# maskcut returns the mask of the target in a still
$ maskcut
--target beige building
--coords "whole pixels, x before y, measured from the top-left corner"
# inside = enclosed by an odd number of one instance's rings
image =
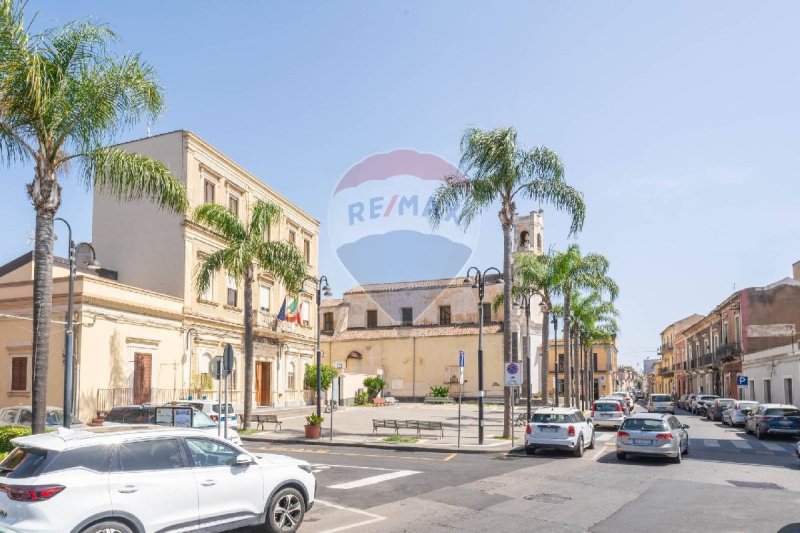
[[[200,295],[195,287],[195,271],[202,259],[224,245],[217,235],[191,220],[191,212],[204,202],[215,202],[226,206],[244,220],[249,220],[250,208],[259,200],[275,203],[282,207],[282,217],[268,232],[267,239],[288,241],[297,245],[305,257],[309,276],[317,276],[319,222],[213,147],[189,131],[181,130],[117,145],[122,149],[159,159],[186,185],[190,202],[189,214],[180,215],[161,210],[149,203],[122,203],[101,194],[94,194],[93,242],[102,265],[119,272],[119,282],[175,297],[182,302],[183,324],[188,352],[180,367],[179,387],[186,390],[209,384],[209,363],[212,357],[221,353],[225,342],[234,346],[239,371],[235,372],[233,397],[236,404],[243,401],[244,374],[242,370],[243,312],[243,287],[222,272],[215,277],[209,290]],[[311,284],[302,295],[302,325],[291,326],[276,319],[287,291],[266,272],[259,272],[254,290],[255,327],[255,391],[251,392],[257,405],[281,405],[304,404],[303,375],[305,366],[313,361],[316,308]]]
[[[616,370],[618,366],[618,350],[615,341],[608,343],[596,343],[592,347],[589,364],[592,371],[592,376],[594,387],[593,398],[597,399],[602,396],[610,394],[618,389]],[[548,390],[555,391],[556,381],[556,372],[558,372],[558,388],[559,402],[563,404],[565,387],[565,379],[564,346],[563,339],[559,339],[556,348],[556,342],[551,339],[549,361],[551,362],[549,374],[550,378]],[[552,363],[558,360],[558,366]]]

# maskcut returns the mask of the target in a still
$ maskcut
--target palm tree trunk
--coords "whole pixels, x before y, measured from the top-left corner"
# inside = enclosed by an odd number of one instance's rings
[[[570,300],[569,287],[564,292],[564,325],[563,327],[565,372],[564,379],[565,388],[564,393],[565,406],[569,407],[572,403],[571,402],[572,389],[571,384],[572,380],[571,378],[572,368],[570,356],[571,337],[570,334]]]
[[[512,238],[511,234],[513,221],[513,217],[507,217],[502,222],[504,246],[503,275],[504,283],[504,317],[503,340],[504,362],[511,362],[511,326],[512,292],[511,252],[512,244]],[[511,389],[508,387],[504,387],[504,411],[503,434],[503,438],[509,438],[511,433],[510,406],[511,408]]]
[[[245,275],[244,300],[244,324],[245,330],[244,334],[245,376],[244,413],[244,429],[249,429],[252,415],[253,397],[254,394],[253,387],[255,368],[253,341],[253,302],[252,285],[254,280],[253,269],[252,265],[249,266]]]
[[[543,313],[541,361],[540,372],[540,388],[542,396],[543,405],[548,405],[549,367],[549,312],[545,311]]]

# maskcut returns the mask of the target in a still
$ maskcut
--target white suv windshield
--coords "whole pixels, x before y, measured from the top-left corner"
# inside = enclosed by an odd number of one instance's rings
[[[575,415],[567,414],[535,413],[533,417],[533,423],[573,423],[577,422]]]

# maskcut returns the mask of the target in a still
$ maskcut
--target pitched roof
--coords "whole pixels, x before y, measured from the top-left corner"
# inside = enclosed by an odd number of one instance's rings
[[[344,293],[345,295],[352,294],[369,293],[392,292],[411,290],[438,289],[451,288],[470,287],[472,278],[468,278],[470,282],[465,283],[465,277],[456,277],[454,278],[449,278],[409,281],[394,282],[386,283],[364,284],[353,287]],[[502,279],[499,275],[495,274],[486,275],[486,283],[492,283]]]
[[[448,326],[406,326],[360,329],[350,329],[330,335],[324,335],[325,340],[343,341],[354,340],[371,340],[400,338],[474,335],[478,335],[478,324],[455,324]],[[484,334],[490,334],[502,332],[503,328],[503,323],[484,324]]]
[[[33,250],[14,259],[0,267],[0,277],[4,276],[20,268],[26,264],[33,262]],[[85,274],[98,276],[104,278],[114,280],[118,280],[118,272],[102,268],[96,271],[85,266],[81,265],[77,265],[76,270],[81,273]],[[69,260],[58,256],[53,256],[53,264],[69,269]]]

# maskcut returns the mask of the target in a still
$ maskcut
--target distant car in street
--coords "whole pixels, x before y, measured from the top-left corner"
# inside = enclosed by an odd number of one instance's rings
[[[626,406],[630,409],[632,408],[634,403],[635,403],[634,398],[629,392],[625,391],[616,391],[612,393],[613,397],[618,395],[625,399]]]
[[[166,405],[160,406],[145,404],[114,407],[106,416],[103,425],[119,425],[123,424],[142,425],[159,425],[183,428],[194,428],[214,436],[221,435],[220,427],[203,412],[189,405]],[[241,446],[241,438],[236,430],[228,427],[228,440]]]
[[[728,409],[728,407],[734,404],[736,400],[732,398],[718,398],[707,404],[706,409],[706,419],[713,421],[722,420],[722,415],[724,411]]]
[[[611,401],[618,402],[622,406],[623,412],[627,416],[631,410],[626,402],[624,397],[618,394],[609,395],[603,396],[599,400],[607,401]]]
[[[32,406],[14,406],[0,409],[0,426],[8,425],[15,426],[31,427],[32,417]],[[49,429],[62,427],[64,422],[63,413],[63,409],[56,407],[46,407],[45,427]],[[76,417],[72,416],[70,425],[74,428],[88,427]]]
[[[693,404],[696,399],[699,395],[699,394],[694,393],[690,393],[685,399],[681,408],[687,411],[691,412]]]
[[[731,426],[735,426],[739,425],[744,426],[747,414],[758,405],[758,402],[750,401],[735,401],[727,410],[723,411],[722,423]]]
[[[651,394],[647,406],[647,413],[666,412],[675,414],[675,405],[674,398],[669,394]]]
[[[760,440],[768,436],[800,436],[800,410],[796,407],[792,405],[780,404],[760,404],[750,411],[746,417],[745,426],[746,433],[752,433]]]
[[[258,526],[260,531],[294,533],[315,501],[316,482],[309,463],[283,456],[253,454],[227,441],[195,430],[158,426],[116,426],[57,431],[13,439],[14,449],[0,465],[2,484],[0,495],[0,531],[27,533],[51,531],[81,533],[141,533],[155,531],[226,531],[241,527]]]
[[[555,449],[571,451],[577,458],[583,456],[584,450],[594,448],[594,442],[595,434],[592,422],[584,417],[582,411],[574,408],[547,407],[538,409],[533,415],[532,421],[527,424],[525,439],[525,450],[527,454],[534,455],[538,449]]]
[[[689,450],[689,437],[686,430],[690,427],[681,423],[674,415],[664,414],[638,413],[627,418],[617,432],[616,451],[618,460],[624,460],[630,455],[664,456],[671,458],[672,462],[680,463],[683,455],[687,454]]]
[[[686,409],[685,404],[686,406],[686,402],[689,397],[689,395],[687,394],[683,394],[677,401],[677,406],[681,409]]]
[[[696,398],[694,404],[693,402],[692,412],[697,415],[704,416],[707,404],[716,399],[720,397],[716,395],[701,395]]]
[[[181,400],[177,403],[190,405],[203,412],[207,415],[214,421],[224,425],[225,418],[228,417],[228,427],[238,429],[239,425],[239,419],[232,404],[222,405],[222,414],[220,414],[220,403],[215,400]]]
[[[591,412],[591,417],[595,427],[610,427],[617,428],[621,425],[625,418],[625,414],[621,402],[614,400],[605,400],[602,399],[593,401]]]
[[[644,397],[644,393],[643,391],[639,389],[635,389],[634,391],[634,395],[637,401],[640,400],[642,400]]]

